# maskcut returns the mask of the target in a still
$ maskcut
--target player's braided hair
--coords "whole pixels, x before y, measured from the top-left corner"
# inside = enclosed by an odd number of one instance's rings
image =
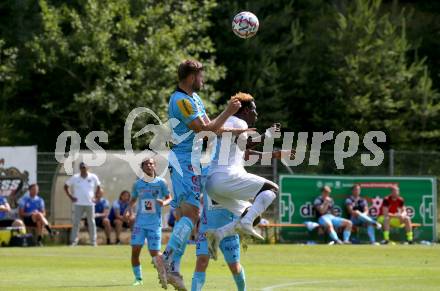
[[[237,99],[243,103],[244,102],[249,102],[249,103],[253,101],[254,99],[251,94],[240,92],[239,92],[232,96],[231,95],[231,99],[237,98],[235,99]]]
[[[254,100],[253,96],[247,93],[239,92],[232,96],[231,95],[231,99],[235,99],[234,98],[238,99],[241,103],[242,106],[241,107],[238,111],[237,113],[241,112],[244,108],[251,107],[251,105]]]

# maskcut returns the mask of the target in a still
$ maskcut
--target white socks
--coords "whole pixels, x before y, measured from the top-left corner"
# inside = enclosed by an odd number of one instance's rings
[[[275,199],[276,195],[273,191],[269,190],[265,190],[257,195],[252,205],[248,210],[248,211],[245,216],[241,219],[242,223],[246,224],[250,224],[252,225],[254,220],[266,210]]]

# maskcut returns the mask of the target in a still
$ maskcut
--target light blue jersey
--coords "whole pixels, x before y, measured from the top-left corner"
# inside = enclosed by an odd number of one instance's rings
[[[31,196],[23,197],[19,204],[19,208],[23,209],[25,213],[31,213],[36,210],[40,212],[44,212],[45,210],[45,205],[44,201],[41,197],[37,196],[31,197]]]
[[[188,126],[193,120],[199,117],[203,118],[207,115],[202,101],[199,96],[194,92],[192,96],[188,96],[185,92],[178,88],[170,97],[168,112],[169,119],[175,118],[180,121],[178,125],[173,128],[173,135],[174,139],[179,141],[173,146],[172,151],[175,155],[180,168],[179,171],[173,168],[173,164],[170,162],[170,174],[173,186],[174,199],[170,205],[175,208],[179,207],[181,203],[187,203],[199,208],[200,206],[200,178],[198,174],[198,169],[194,169],[195,165],[193,166],[191,160],[193,145],[195,134]],[[190,132],[192,133],[183,140],[179,140],[179,136],[182,136]]]
[[[175,118],[181,122],[173,129],[173,137],[178,141],[180,135],[181,137],[192,130],[187,126],[198,117],[203,118],[206,114],[205,108],[202,101],[199,96],[195,93],[191,96],[187,95],[184,91],[177,89],[170,97],[168,112],[168,118],[170,119]],[[191,153],[193,145],[195,134],[193,131],[188,137],[173,146],[172,151],[177,155],[178,159],[183,158],[191,157]]]
[[[157,177],[150,182],[146,182],[142,179],[138,179],[133,186],[132,195],[133,198],[138,198],[135,225],[139,227],[153,229],[161,227],[162,223],[162,206],[155,199],[165,199],[170,193],[167,186],[165,180],[159,177]]]

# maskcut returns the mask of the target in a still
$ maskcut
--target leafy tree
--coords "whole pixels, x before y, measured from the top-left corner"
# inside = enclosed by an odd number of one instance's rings
[[[38,5],[38,21],[34,25],[32,35],[21,44],[22,50],[18,53],[29,56],[30,62],[23,64],[27,74],[15,96],[16,104],[10,111],[20,111],[19,104],[28,104],[26,115],[17,120],[17,126],[28,129],[27,140],[35,139],[42,150],[53,150],[57,135],[64,130],[77,130],[83,138],[92,130],[105,130],[109,135],[108,148],[121,148],[123,143],[123,129],[126,116],[133,108],[141,106],[147,107],[158,113],[163,120],[166,116],[167,98],[175,87],[177,78],[176,69],[181,60],[189,57],[201,60],[207,67],[207,86],[205,96],[209,105],[219,97],[219,93],[214,91],[210,82],[219,79],[224,73],[223,68],[214,66],[214,50],[211,40],[203,33],[209,26],[207,18],[215,5],[214,1],[159,1],[143,0],[123,1],[113,0],[103,1],[93,0],[61,1],[39,0]],[[138,140],[134,143],[139,147],[144,147],[145,140]],[[138,128],[149,119],[139,120]]]

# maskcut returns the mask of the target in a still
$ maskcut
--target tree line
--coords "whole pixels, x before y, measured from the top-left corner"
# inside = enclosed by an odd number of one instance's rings
[[[102,130],[108,132],[109,140],[103,147],[110,149],[123,149],[123,132],[125,119],[133,108],[143,106],[153,110],[166,121],[167,100],[176,85],[176,67],[181,60],[189,57],[201,60],[206,67],[206,86],[200,94],[205,101],[210,115],[215,115],[230,96],[240,90],[254,95],[260,113],[258,127],[261,131],[273,122],[279,122],[290,131],[334,131],[353,130],[362,135],[371,130],[384,130],[388,138],[385,147],[414,150],[439,150],[440,134],[439,96],[440,80],[439,54],[440,38],[439,4],[434,1],[324,0],[238,1],[154,0],[68,0],[17,1],[2,1],[0,8],[0,145],[37,144],[40,151],[54,151],[57,137],[63,130],[76,130],[84,138],[91,130]],[[237,37],[230,31],[233,15],[244,10],[252,11],[260,19],[260,30],[254,38],[244,40]],[[134,148],[145,149],[147,140],[133,139]],[[150,120],[146,117],[136,120],[135,128],[140,128]]]

